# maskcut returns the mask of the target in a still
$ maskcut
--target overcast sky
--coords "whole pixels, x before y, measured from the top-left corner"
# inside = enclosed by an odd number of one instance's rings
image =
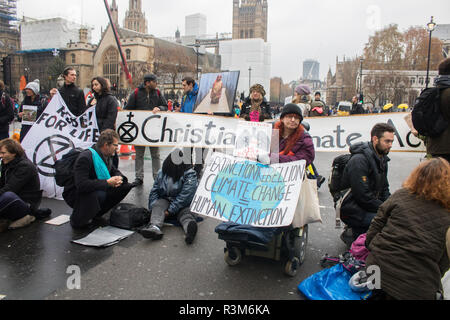
[[[268,0],[269,11],[268,38],[272,48],[271,76],[282,76],[284,83],[300,78],[302,71],[302,61],[308,59],[315,59],[319,61],[321,79],[325,78],[329,68],[334,72],[337,56],[342,60],[343,56],[352,57],[362,54],[363,49],[369,38],[376,31],[391,23],[397,23],[401,31],[413,26],[425,26],[433,15],[438,24],[450,24],[450,0],[444,0],[327,0],[315,1],[293,0]],[[143,8],[149,24],[149,33],[157,37],[165,37],[174,36],[177,26],[183,36],[185,29],[185,15],[200,13],[207,15],[207,34],[232,32],[232,0],[193,0],[189,1],[173,0],[143,0]],[[59,16],[94,27],[92,35],[94,43],[99,40],[101,27],[105,28],[108,22],[103,0],[18,0],[18,17],[48,18]],[[119,22],[122,26],[124,16],[129,4],[129,0],[116,0],[119,7]]]

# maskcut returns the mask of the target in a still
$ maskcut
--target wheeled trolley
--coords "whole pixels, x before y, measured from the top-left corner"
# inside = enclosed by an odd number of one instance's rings
[[[292,277],[296,275],[298,269],[305,259],[308,236],[308,224],[300,228],[295,228],[291,226],[280,228],[260,228],[230,223],[222,223],[214,229],[218,234],[220,239],[226,241],[226,246],[224,249],[225,254],[224,258],[226,263],[230,266],[236,266],[241,262],[244,256],[256,256],[271,259],[277,261],[283,261],[285,274]]]

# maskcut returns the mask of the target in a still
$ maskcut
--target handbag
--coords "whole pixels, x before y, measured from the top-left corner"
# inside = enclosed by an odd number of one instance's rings
[[[319,200],[317,187],[317,183],[316,179],[310,179],[305,176],[304,180],[303,180],[300,193],[296,211],[292,224],[294,228],[300,228],[304,226],[309,224],[318,222],[322,223],[322,219],[320,213]]]
[[[119,228],[129,230],[136,230],[146,225],[150,222],[150,218],[151,214],[146,208],[138,207],[136,205],[127,203],[121,203],[111,210],[110,221],[110,225]]]

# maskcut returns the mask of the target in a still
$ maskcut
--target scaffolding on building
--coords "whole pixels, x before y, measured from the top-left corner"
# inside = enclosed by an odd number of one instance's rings
[[[17,0],[0,0],[0,32],[17,32],[18,29],[17,6]]]

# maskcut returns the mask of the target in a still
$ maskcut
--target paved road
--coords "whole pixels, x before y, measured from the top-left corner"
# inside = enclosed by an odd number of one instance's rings
[[[323,224],[311,224],[305,263],[294,278],[285,277],[281,262],[246,256],[240,265],[230,268],[224,261],[224,243],[213,230],[220,223],[212,219],[206,219],[200,223],[198,235],[193,245],[186,246],[181,228],[167,227],[162,241],[154,242],[142,238],[138,233],[116,245],[105,249],[88,248],[69,242],[88,234],[73,231],[68,223],[59,227],[47,225],[39,221],[24,229],[0,234],[0,295],[6,295],[6,299],[134,299],[229,300],[300,300],[304,298],[297,289],[298,284],[310,275],[323,269],[318,265],[323,254],[337,255],[344,252],[346,248],[339,238],[341,230],[335,228],[334,211],[331,197],[325,184],[319,191]],[[389,171],[391,191],[397,190],[410,172],[420,161],[422,154],[412,153],[392,153]],[[146,182],[142,188],[133,190],[124,201],[146,206],[151,185],[151,161],[146,161]],[[65,272],[71,264],[81,268],[81,290],[69,290],[66,285],[69,275]],[[315,164],[322,175],[328,176],[332,160],[338,153],[318,153]],[[52,217],[72,212],[63,201],[44,199],[42,206],[49,206],[53,211]],[[119,168],[132,180],[134,176],[134,161],[122,158]]]

